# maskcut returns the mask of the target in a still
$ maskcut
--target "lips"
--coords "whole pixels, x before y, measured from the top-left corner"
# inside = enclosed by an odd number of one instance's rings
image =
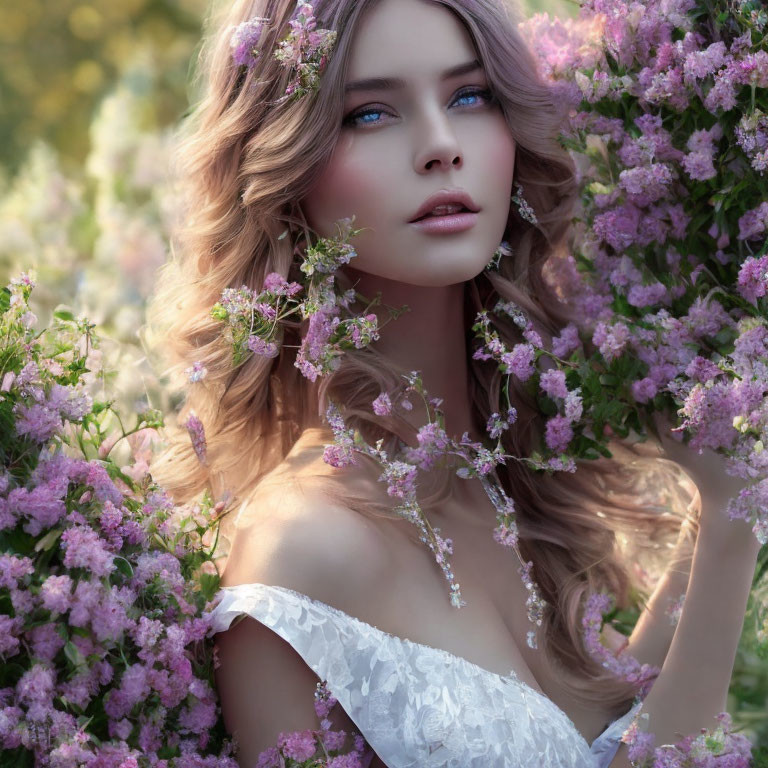
[[[454,188],[441,190],[424,201],[409,222],[414,223],[429,217],[437,218],[443,215],[454,215],[464,212],[476,213],[480,210],[468,193],[461,189]],[[442,208],[439,206],[454,206],[454,209]]]
[[[432,218],[442,216],[454,215],[460,213],[464,213],[471,212],[466,206],[455,204],[454,205],[444,206],[438,206],[431,212],[415,220],[416,221],[421,221],[427,218]]]

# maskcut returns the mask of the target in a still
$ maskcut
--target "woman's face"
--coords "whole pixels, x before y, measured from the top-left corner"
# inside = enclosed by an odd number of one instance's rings
[[[369,227],[351,241],[358,254],[350,266],[362,272],[413,285],[437,287],[463,282],[479,274],[490,260],[503,237],[509,211],[514,169],[515,144],[499,105],[492,103],[484,70],[480,66],[447,78],[442,77],[447,71],[479,60],[469,35],[452,11],[424,0],[382,0],[362,18],[353,43],[347,86],[368,79],[402,80],[402,87],[353,87],[346,92],[341,133],[331,159],[311,191],[301,202],[309,226],[322,237],[335,235],[334,221],[355,215],[355,228]],[[439,190],[464,190],[479,208],[471,228],[451,233],[427,232],[410,222],[424,202]]]

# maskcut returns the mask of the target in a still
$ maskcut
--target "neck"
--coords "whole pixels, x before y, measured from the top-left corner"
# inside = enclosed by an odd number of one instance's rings
[[[361,294],[369,298],[381,291],[383,304],[398,308],[405,304],[411,309],[387,323],[387,310],[376,307],[383,326],[375,348],[395,365],[405,371],[419,371],[424,385],[430,396],[444,399],[441,408],[444,412],[446,430],[449,436],[459,438],[465,431],[474,437],[467,354],[463,283],[440,287],[421,287],[389,280],[350,269],[350,276]],[[413,401],[414,408],[409,419],[416,427],[424,423],[424,415],[419,403]]]

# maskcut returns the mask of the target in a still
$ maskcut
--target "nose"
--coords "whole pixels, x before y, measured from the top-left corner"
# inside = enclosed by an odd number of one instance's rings
[[[463,163],[463,153],[457,136],[450,123],[448,116],[442,113],[425,117],[418,146],[419,148],[414,157],[414,166],[417,173],[424,173],[431,170],[436,165],[444,169],[452,168],[460,168]]]

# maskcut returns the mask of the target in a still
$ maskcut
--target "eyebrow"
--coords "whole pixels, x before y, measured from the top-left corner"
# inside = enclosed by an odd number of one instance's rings
[[[364,91],[395,90],[402,89],[406,86],[405,81],[399,78],[385,77],[378,78],[368,78],[350,82],[345,85],[345,93]],[[481,69],[482,65],[478,59],[455,66],[443,72],[440,78],[443,81]]]

